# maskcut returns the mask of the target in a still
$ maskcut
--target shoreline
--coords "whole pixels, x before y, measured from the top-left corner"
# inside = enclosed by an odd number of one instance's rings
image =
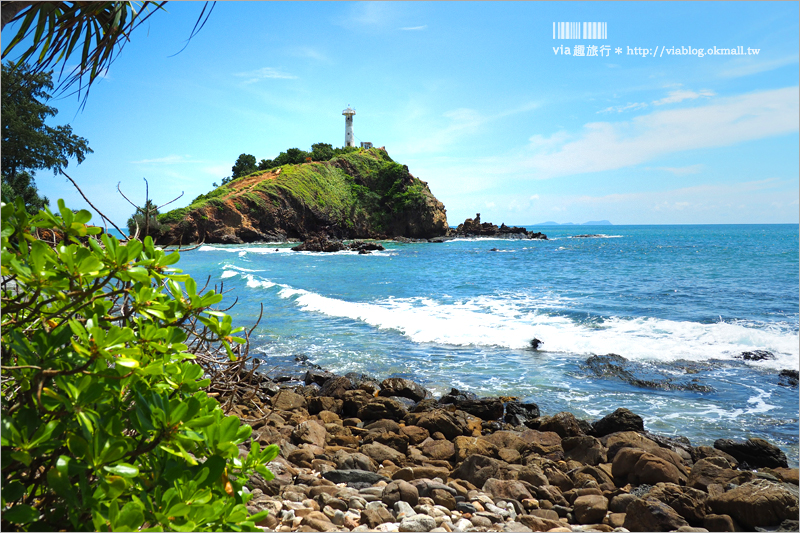
[[[254,427],[253,438],[263,445],[278,444],[282,453],[270,467],[277,476],[272,481],[255,480],[251,510],[270,509],[272,514],[259,525],[276,531],[729,531],[766,527],[777,531],[798,529],[798,468],[789,468],[784,452],[762,439],[716,441],[714,446],[694,446],[684,437],[664,437],[647,432],[641,417],[622,407],[590,423],[566,412],[541,417],[538,406],[511,398],[480,398],[454,389],[437,400],[419,384],[397,377],[379,382],[361,373],[339,376],[308,364],[302,383],[291,380],[298,375],[270,378],[257,373],[256,393],[246,402],[235,402],[230,412]]]

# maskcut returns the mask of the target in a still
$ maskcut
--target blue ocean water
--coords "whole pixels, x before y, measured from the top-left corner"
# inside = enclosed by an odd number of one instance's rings
[[[241,326],[254,323],[263,303],[265,315],[252,337],[252,349],[267,367],[290,363],[300,354],[334,373],[363,372],[380,379],[393,376],[413,378],[439,395],[454,387],[485,395],[513,395],[538,404],[544,415],[567,410],[592,421],[622,406],[642,415],[650,432],[688,437],[694,445],[711,444],[718,438],[763,437],[785,450],[792,465],[798,465],[798,389],[779,385],[779,370],[799,368],[799,274],[798,225],[704,225],[700,226],[620,226],[528,228],[548,234],[548,241],[487,239],[405,244],[385,241],[386,251],[363,255],[350,252],[319,254],[290,251],[291,244],[209,245],[184,253],[178,266],[198,279],[224,284],[227,302],[239,301],[230,312]],[[647,379],[693,386],[675,390],[646,388],[594,373],[585,365],[588,357],[612,353],[622,355]],[[742,361],[741,352],[766,349],[774,357],[760,361]],[[531,339],[544,341],[538,351],[530,348]]]

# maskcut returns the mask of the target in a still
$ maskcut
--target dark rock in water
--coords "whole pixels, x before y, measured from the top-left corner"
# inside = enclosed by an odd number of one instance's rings
[[[464,391],[464,392],[454,388],[451,388],[451,391],[442,397],[439,401],[440,404],[450,404],[468,400],[477,400],[478,398],[476,394],[469,392]]]
[[[414,413],[420,413],[430,411],[439,408],[439,404],[436,400],[432,399],[424,399],[417,403],[410,411]]]
[[[335,376],[324,382],[319,392],[319,396],[328,396],[339,399],[343,397],[345,392],[352,389],[352,383],[348,378],[340,376]]]
[[[380,390],[381,388],[377,380],[369,375],[355,372],[350,372],[344,375],[351,381],[354,389],[359,389],[364,390],[369,393],[374,393]]]
[[[676,379],[661,372],[654,366],[631,361],[617,354],[591,356],[587,360],[585,366],[595,377],[617,379],[637,387],[665,390],[678,390],[700,392],[713,392],[714,388],[699,383],[697,378],[686,381]]]
[[[528,403],[524,404],[516,401],[510,401],[506,403],[505,408],[504,422],[508,423],[514,426],[522,426],[539,417],[540,413],[539,407],[534,403]]]
[[[800,373],[796,370],[790,370],[786,369],[781,371],[779,375],[779,385],[787,387],[798,387],[800,380]]]
[[[596,234],[583,234],[579,235],[574,235],[569,238],[597,238],[602,237],[602,235]]]
[[[620,408],[591,424],[595,436],[600,437],[622,431],[644,431],[643,419],[638,415],[625,408]]]
[[[535,338],[530,341],[531,346],[534,350],[538,350],[541,345],[545,343],[539,339]]]
[[[751,468],[770,467],[770,468],[781,467],[788,467],[787,457],[780,449],[763,439],[757,438],[751,438],[745,441],[729,439],[719,439],[714,442],[714,447],[729,454],[735,458],[740,462],[740,469],[745,469],[744,463]]]
[[[768,351],[764,350],[756,350],[743,352],[735,358],[738,358],[747,361],[755,361],[770,360],[774,359],[774,354]]]
[[[380,481],[391,482],[391,480],[375,473],[363,470],[331,470],[321,474],[323,478],[327,479],[335,483],[346,483],[349,485],[352,483],[368,483],[370,486]]]
[[[547,236],[538,232],[531,232],[522,227],[511,227],[507,226],[503,223],[499,227],[494,224],[488,222],[482,223],[480,219],[480,213],[477,213],[475,219],[467,219],[454,230],[449,233],[450,236],[475,237],[496,237],[516,239],[536,239],[547,240]],[[499,251],[495,249],[491,251]]]
[[[475,400],[467,400],[455,402],[457,408],[483,420],[490,421],[494,421],[500,419],[504,414],[503,403],[497,398],[484,398]]]
[[[501,251],[497,248],[493,248],[488,251],[492,252],[497,252]]]
[[[294,251],[329,252],[327,253],[341,251],[345,249],[345,245],[340,240],[331,240],[324,236],[316,236],[305,240],[304,242],[297,246],[290,248]]]
[[[333,373],[321,370],[312,369],[307,372],[304,380],[306,385],[310,385],[311,383],[315,383],[321,386],[328,380],[334,377],[337,377]]]
[[[413,381],[401,378],[389,378],[380,383],[381,389],[378,395],[383,396],[399,396],[411,399],[415,402],[422,401],[420,400],[433,397],[429,391]]]
[[[312,363],[308,357],[304,354],[300,354],[295,356],[294,360],[298,365],[309,367],[313,369],[322,371],[322,367],[316,364]]]

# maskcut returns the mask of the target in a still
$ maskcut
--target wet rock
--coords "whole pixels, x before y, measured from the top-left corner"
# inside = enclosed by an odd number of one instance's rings
[[[756,350],[752,351],[746,351],[741,353],[737,358],[741,359],[745,361],[756,361],[769,360],[774,359],[774,354],[768,351],[764,350]]]
[[[714,447],[729,454],[735,458],[741,463],[746,463],[750,468],[769,467],[788,467],[787,457],[779,448],[760,438],[750,438],[745,441],[728,439],[719,439],[714,442]]]
[[[469,400],[455,402],[457,408],[483,420],[492,421],[500,419],[503,415],[504,409],[503,404],[498,398],[483,398],[485,399]]]
[[[684,379],[676,378],[651,365],[631,361],[617,354],[590,356],[583,367],[592,375],[599,378],[619,380],[637,387],[661,390],[678,390],[700,392],[714,392],[713,388],[699,382],[698,378]]]
[[[667,505],[657,500],[647,499],[636,499],[627,506],[626,516],[623,527],[631,531],[640,531],[659,532],[676,530],[681,527],[689,525],[676,511]]]
[[[380,500],[389,507],[393,508],[396,502],[405,502],[412,506],[416,506],[419,501],[419,493],[416,487],[406,481],[400,480],[395,480],[384,487],[383,492]]]
[[[534,403],[522,403],[515,401],[510,401],[505,404],[505,413],[503,421],[514,426],[524,426],[536,419],[540,416],[539,406]]]
[[[381,389],[377,380],[367,374],[352,372],[345,373],[345,375],[351,382],[353,388],[363,390],[369,394],[373,394]]]
[[[797,387],[800,382],[800,373],[796,370],[792,370],[786,369],[779,372],[779,380],[778,384],[785,387]]]
[[[322,385],[319,392],[319,396],[325,396],[337,399],[343,399],[345,392],[353,389],[352,383],[348,378],[341,376],[335,376],[326,380]]]
[[[591,424],[595,436],[600,437],[619,432],[626,431],[644,431],[643,419],[638,415],[625,408],[620,408]]]
[[[708,504],[716,514],[727,514],[742,525],[748,528],[754,528],[758,526],[772,526],[779,525],[784,519],[796,519],[798,515],[798,496],[781,484],[761,479],[757,479],[738,486],[724,493],[712,495],[709,499]]]
[[[398,396],[408,398],[416,402],[423,400],[432,396],[429,391],[413,381],[401,378],[389,378],[380,383],[381,389],[378,395],[383,396]]]
[[[334,377],[336,377],[335,374],[319,369],[310,369],[305,373],[304,381],[306,385],[310,385],[314,383],[321,386],[328,380]]]
[[[469,392],[465,391],[461,391],[455,388],[451,388],[450,392],[443,396],[439,401],[440,404],[451,404],[463,401],[472,400],[477,400],[478,398],[476,394]]]

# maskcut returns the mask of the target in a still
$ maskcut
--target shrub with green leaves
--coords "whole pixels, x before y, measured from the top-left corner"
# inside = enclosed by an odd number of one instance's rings
[[[59,215],[46,209],[31,217],[21,202],[2,206],[2,429],[0,456],[2,471],[2,509],[0,526],[4,530],[190,531],[211,530],[253,530],[267,512],[250,515],[243,486],[254,473],[272,479],[266,464],[279,453],[275,445],[262,449],[257,442],[249,442],[249,452],[241,458],[239,445],[248,440],[253,429],[235,417],[225,416],[219,404],[201,390],[208,385],[203,368],[194,362],[196,347],[211,342],[221,343],[231,360],[236,358],[235,344],[245,342],[233,327],[231,317],[212,308],[223,298],[219,293],[198,291],[195,281],[174,267],[180,256],[155,247],[151,238],[121,242],[107,234],[96,238],[101,229],[86,225],[91,215],[86,211],[72,212],[59,200]],[[47,235],[51,245],[36,237]]]

